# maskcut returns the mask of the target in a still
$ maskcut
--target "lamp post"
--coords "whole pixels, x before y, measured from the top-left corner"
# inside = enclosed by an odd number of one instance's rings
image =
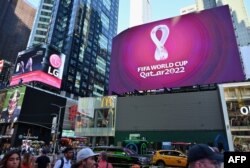
[[[50,105],[55,106],[59,108],[59,114],[57,114],[59,115],[55,114],[57,118],[57,121],[55,135],[55,141],[53,146],[54,146],[53,150],[53,154],[55,154],[55,150],[57,146],[58,138],[58,136],[60,125],[61,116],[62,108],[65,108],[65,106],[61,106],[53,103]]]

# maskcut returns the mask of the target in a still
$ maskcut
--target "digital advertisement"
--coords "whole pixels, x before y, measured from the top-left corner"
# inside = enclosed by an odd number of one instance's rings
[[[20,52],[19,53],[17,58],[13,76],[10,85],[16,85],[22,83],[26,83],[34,81],[37,81],[60,89],[62,78],[65,59],[65,55],[58,52],[44,45],[44,46],[33,48]]]
[[[111,57],[109,92],[123,93],[138,90],[146,90],[168,88],[208,84],[241,81],[245,79],[241,63],[230,13],[228,5],[206,10],[196,13],[192,13],[167,19],[149,23],[131,28],[124,31],[118,35],[113,39],[113,45]]]
[[[1,74],[4,64],[4,60],[0,60],[0,72]]]
[[[17,122],[19,117],[22,105],[25,92],[26,88],[27,87],[17,87],[19,88],[14,88],[7,91],[6,95],[2,110],[0,114],[0,123],[13,123]]]

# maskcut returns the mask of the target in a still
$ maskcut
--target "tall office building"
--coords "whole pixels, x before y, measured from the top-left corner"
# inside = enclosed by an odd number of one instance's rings
[[[26,48],[29,37],[34,19],[36,11],[36,9],[34,8],[24,0],[1,0],[0,3],[0,58],[4,59],[10,62],[14,63],[16,59],[18,52],[23,50]]]
[[[216,7],[216,1],[214,0],[196,0],[196,4],[197,8],[198,11],[206,9],[208,9]]]
[[[184,7],[180,9],[180,15],[188,14],[189,13],[196,12],[197,11],[197,7],[196,4],[192,4],[194,5],[191,5]]]
[[[55,0],[53,5],[51,21],[49,26],[47,42],[57,48],[58,50],[66,55],[66,64],[64,68],[62,90],[62,94],[72,98],[79,96],[101,96],[108,93],[108,87],[111,50],[112,42],[112,38],[116,35],[117,31],[119,0],[113,0]]]
[[[231,9],[231,14],[237,40],[237,42],[239,46],[243,46],[250,45],[250,24],[249,19],[244,2],[244,0],[236,0],[238,1],[232,0],[196,0],[197,10],[202,10],[212,8],[218,6],[225,5],[229,5],[230,11]]]
[[[29,39],[27,47],[32,47],[30,46],[36,45],[42,43],[46,43],[46,40],[48,29],[50,22],[53,6],[54,0],[41,0],[39,5],[37,11],[35,19],[31,33]]]
[[[151,13],[150,4],[150,0],[130,0],[130,12],[129,27],[131,27],[147,23],[151,21]]]

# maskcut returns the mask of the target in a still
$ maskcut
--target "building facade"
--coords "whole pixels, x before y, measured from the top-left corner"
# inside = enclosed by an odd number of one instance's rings
[[[112,39],[117,33],[118,12],[119,4],[119,0],[104,0],[100,1],[96,0],[57,0],[51,1],[45,0],[41,2],[34,26],[34,33],[30,39],[29,45],[45,42],[55,46],[58,50],[66,55],[66,61],[63,78],[62,95],[73,98],[77,98],[77,96],[101,96],[107,94],[108,90],[109,73],[110,57],[111,53]],[[39,21],[44,20],[44,25]],[[45,27],[49,24],[48,29]]]
[[[198,11],[202,10],[217,7],[215,6],[229,5],[231,12],[232,19],[235,31],[236,38],[237,40],[238,46],[243,46],[250,45],[250,32],[249,34],[250,24],[249,19],[244,2],[244,0],[240,0],[236,1],[232,0],[196,0],[197,9]]]
[[[216,7],[216,1],[214,0],[196,0],[196,2],[197,10],[201,10],[208,9]]]
[[[1,58],[13,63],[15,62],[18,52],[24,50],[26,47],[29,37],[34,19],[36,11],[33,7],[23,0],[11,0],[9,1],[1,1],[0,4],[0,56]]]
[[[184,7],[180,9],[180,15],[188,14],[189,13],[196,12],[197,11],[197,7],[194,3],[193,5],[191,5]]]
[[[144,24],[150,22],[151,17],[150,0],[139,0],[133,1],[135,0],[130,0],[130,14],[129,23],[129,27],[131,27]]]
[[[28,47],[42,43],[45,43],[46,41],[47,34],[50,21],[53,7],[54,0],[41,0],[39,5],[37,11],[35,19],[31,33],[29,38]]]

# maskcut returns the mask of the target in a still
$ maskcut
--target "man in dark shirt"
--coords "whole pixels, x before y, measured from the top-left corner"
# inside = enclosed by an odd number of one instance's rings
[[[38,157],[35,162],[35,167],[38,168],[51,168],[50,162],[50,158],[46,155],[47,153],[48,152],[44,149],[43,148],[41,156]]]

